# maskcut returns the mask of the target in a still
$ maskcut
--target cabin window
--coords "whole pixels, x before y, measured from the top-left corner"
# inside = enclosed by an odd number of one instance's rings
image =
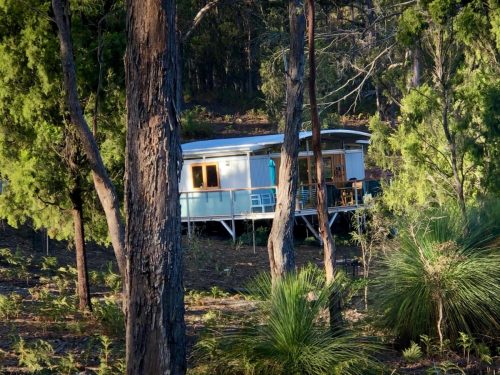
[[[218,168],[217,164],[208,164],[195,164],[191,165],[191,169],[193,188],[196,189],[214,189],[220,187],[219,181]]]

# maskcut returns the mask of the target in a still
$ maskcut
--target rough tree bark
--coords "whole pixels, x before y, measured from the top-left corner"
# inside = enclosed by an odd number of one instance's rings
[[[316,176],[317,206],[319,228],[319,232],[323,246],[325,274],[328,285],[334,281],[335,271],[335,243],[329,226],[328,207],[326,192],[326,184],[324,172],[324,166],[321,145],[321,126],[318,113],[316,95],[316,71],[314,33],[315,23],[315,9],[314,0],[307,0],[308,38],[309,78],[309,92],[312,128],[312,145],[315,162]],[[329,305],[331,327],[339,324],[340,311],[340,307],[336,298],[333,295]]]
[[[95,188],[104,211],[113,248],[121,275],[125,276],[124,228],[124,226],[120,213],[120,202],[110,178],[107,173],[94,138],[84,117],[77,89],[76,72],[71,39],[70,12],[68,0],[52,0],[52,5],[55,21],[57,25],[60,44],[60,50],[66,98],[71,121],[78,132],[82,147],[91,168]]]
[[[282,145],[276,210],[268,242],[268,251],[272,278],[275,280],[295,268],[293,241],[293,231],[297,181],[299,137],[299,132],[302,113],[304,78],[305,10],[300,0],[290,0],[289,6],[290,40],[290,53],[286,75],[286,90],[287,97],[285,121],[284,141]]]
[[[185,333],[182,272],[181,231],[179,192],[179,181],[182,163],[182,155],[180,145],[177,100],[177,44],[175,0],[127,0],[127,51],[126,58],[127,112],[126,203],[127,226],[126,231],[128,298],[126,339],[127,374],[181,374],[186,372],[185,347]]]

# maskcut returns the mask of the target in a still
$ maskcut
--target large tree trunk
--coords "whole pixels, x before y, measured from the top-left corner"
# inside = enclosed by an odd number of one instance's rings
[[[81,176],[75,170],[74,183],[70,193],[70,197],[72,204],[72,214],[74,226],[74,241],[76,253],[77,277],[77,285],[79,301],[79,309],[92,311],[90,292],[89,286],[86,253],[84,231],[83,206],[81,183]]]
[[[181,230],[179,194],[179,180],[182,163],[182,155],[180,146],[176,83],[178,70],[175,0],[127,0],[127,39],[126,74],[128,119],[126,173],[126,204],[127,226],[126,231],[128,298],[126,338],[127,374],[181,374],[186,372],[185,332],[182,275]]]
[[[287,93],[284,140],[281,151],[281,156],[279,174],[278,194],[275,214],[268,242],[268,251],[272,278],[275,280],[295,268],[293,241],[293,232],[296,194],[297,190],[298,151],[299,145],[299,131],[301,122],[303,98],[304,58],[305,10],[301,1],[297,0],[290,0],[289,5],[290,40],[290,53],[286,77]]]
[[[109,233],[121,275],[125,277],[124,227],[121,216],[119,200],[111,180],[107,173],[94,138],[84,117],[80,101],[78,96],[76,74],[71,37],[69,4],[67,0],[51,0],[56,24],[58,28],[58,32],[66,98],[72,124],[76,127],[83,149],[92,171],[94,185],[106,217]]]
[[[335,265],[335,243],[329,226],[328,207],[326,192],[326,183],[324,173],[324,167],[321,146],[321,127],[318,113],[316,95],[316,74],[315,51],[314,38],[315,16],[315,11],[314,0],[307,0],[308,8],[307,14],[308,16],[308,39],[309,67],[310,71],[309,76],[309,93],[311,114],[312,130],[312,145],[315,162],[316,176],[317,204],[317,208],[319,227],[319,232],[323,246],[326,281],[329,284],[334,281]],[[340,309],[334,295],[330,303],[330,322],[333,327],[338,324]]]

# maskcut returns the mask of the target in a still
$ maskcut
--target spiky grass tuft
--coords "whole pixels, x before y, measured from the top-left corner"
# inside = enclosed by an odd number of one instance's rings
[[[476,211],[472,212],[474,218],[464,222],[455,212],[433,211],[428,213],[417,223],[407,223],[398,240],[399,247],[388,254],[384,262],[385,268],[378,279],[379,293],[378,300],[383,312],[385,325],[405,341],[416,340],[420,335],[425,334],[439,338],[442,345],[445,338],[456,339],[460,332],[477,333],[498,332],[500,317],[500,285],[498,278],[500,274],[500,257],[498,245],[498,227],[490,220],[492,216]]]
[[[327,308],[330,296],[340,287],[336,284],[325,286],[320,273],[310,267],[298,273],[286,276],[271,286],[270,277],[261,276],[251,288],[259,298],[265,298],[259,305],[260,324],[254,324],[236,332],[218,335],[201,341],[199,347],[205,347],[205,353],[210,352],[212,362],[216,364],[216,373],[269,374],[367,374],[367,369],[377,367],[369,354],[376,347],[368,340],[359,338],[347,332],[338,332],[334,334],[330,331],[327,322],[321,320],[320,316]]]

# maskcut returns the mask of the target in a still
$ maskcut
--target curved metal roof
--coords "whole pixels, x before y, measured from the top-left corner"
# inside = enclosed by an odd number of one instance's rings
[[[263,149],[267,147],[283,143],[284,134],[267,135],[233,138],[224,138],[191,142],[182,144],[183,155],[188,156],[214,154],[242,153],[253,152]],[[370,134],[362,131],[343,129],[329,129],[320,131],[322,135],[329,134],[335,135],[340,139],[350,139],[355,142],[360,141],[369,141]],[[308,138],[312,136],[312,131],[299,132],[299,139]]]

